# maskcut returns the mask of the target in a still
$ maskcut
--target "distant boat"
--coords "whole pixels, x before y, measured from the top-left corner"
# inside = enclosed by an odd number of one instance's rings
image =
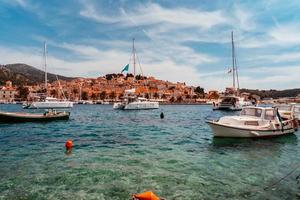
[[[135,88],[129,90],[125,90],[124,95],[123,101],[122,102],[114,103],[113,106],[114,109],[131,110],[139,110],[154,109],[158,109],[159,107],[159,102],[155,101],[149,101],[148,99],[139,97],[135,94]],[[135,81],[136,73],[136,53],[134,43],[135,40],[133,38],[132,54],[133,58],[134,74],[134,79]],[[128,72],[129,65],[128,63],[123,70],[123,72],[125,68]]]
[[[298,122],[299,124],[300,122],[300,106],[299,104],[291,103],[289,104],[275,104],[273,107],[277,108],[279,113],[280,114],[282,118],[287,119],[295,118]]]
[[[252,102],[244,100],[246,99],[235,94],[238,93],[239,93],[239,85],[238,72],[236,58],[235,52],[235,48],[233,36],[233,32],[231,32],[231,36],[232,42],[231,40],[232,48],[232,69],[230,69],[228,73],[232,73],[233,83],[233,94],[229,95],[226,95],[223,97],[217,102],[213,102],[213,110],[222,110],[235,111],[242,110],[243,107],[252,105]]]
[[[46,96],[46,97],[41,98],[39,101],[35,101],[30,103],[24,103],[23,106],[24,109],[49,109],[53,108],[53,109],[72,108],[74,103],[65,99],[63,100],[59,100],[55,98]],[[45,41],[44,46],[44,52],[43,54],[44,58],[45,74],[45,89],[47,94],[47,45]],[[62,92],[64,95],[63,91]]]
[[[69,119],[70,113],[65,111],[61,112],[51,111],[46,111],[48,112],[38,114],[34,113],[26,113],[6,112],[0,112],[0,122],[3,123],[9,123],[28,122],[44,122],[56,120],[67,120]]]
[[[159,103],[150,101],[148,99],[140,97],[136,97],[135,93],[134,95],[135,90],[131,89],[132,90],[125,90],[124,99],[123,101],[118,103],[114,103],[113,106],[114,109],[131,110],[141,110],[154,109],[158,109],[159,107]]]
[[[285,120],[281,118],[277,109],[275,108],[256,107],[246,107],[242,109],[240,116],[226,116],[222,117],[218,120],[214,120],[206,121],[209,125],[213,131],[214,137],[229,137],[248,138],[267,137],[271,137],[289,134],[295,132],[298,126],[294,119],[289,119]]]

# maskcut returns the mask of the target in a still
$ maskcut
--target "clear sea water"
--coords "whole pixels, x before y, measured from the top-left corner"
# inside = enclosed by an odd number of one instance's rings
[[[211,110],[210,106],[189,105],[163,106],[158,110],[138,111],[114,111],[110,105],[75,105],[72,111],[71,120],[46,123],[0,124],[0,199],[95,199],[130,200],[131,194],[151,190],[168,200],[215,199],[300,199],[300,183],[296,181],[300,172],[300,150],[300,132],[292,135],[271,139],[216,139],[212,137],[212,133],[205,121],[205,117],[218,118],[225,113]],[[70,155],[65,154],[64,144],[67,139],[72,139],[75,145]],[[0,105],[0,110],[8,110],[12,111],[21,110],[21,105]],[[165,115],[165,119],[160,119],[159,114],[163,111]],[[289,173],[287,177],[273,186],[272,185]]]

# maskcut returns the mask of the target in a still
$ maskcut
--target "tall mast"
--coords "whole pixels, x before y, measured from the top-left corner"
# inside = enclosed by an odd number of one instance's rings
[[[45,84],[46,94],[47,92],[47,45],[45,41],[44,44],[44,51],[43,55],[44,57],[44,61],[45,75]]]
[[[133,43],[132,50],[133,58],[134,72],[134,79],[136,75],[136,60],[135,56],[136,57],[135,52],[135,48],[134,44],[135,40],[133,37]]]
[[[232,67],[233,81],[233,87],[235,90],[235,59],[234,46],[233,35],[233,31],[231,32],[232,46]]]

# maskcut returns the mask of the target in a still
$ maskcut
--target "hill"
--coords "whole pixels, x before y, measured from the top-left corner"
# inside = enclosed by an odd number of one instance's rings
[[[0,65],[0,85],[2,85],[7,81],[9,80],[13,82],[13,84],[18,86],[21,85],[26,85],[26,84],[30,85],[44,82],[44,71],[40,70],[36,68],[25,64],[19,63],[15,64]],[[50,83],[56,80],[57,80],[56,75],[51,73],[48,73],[48,80]],[[74,78],[62,76],[58,75],[58,79],[68,81],[74,79]]]
[[[277,90],[272,90],[274,89],[268,90],[260,90],[242,89],[239,91],[244,92],[245,92],[257,95],[261,97],[262,98],[272,98],[274,99],[284,97],[294,97],[300,94],[300,88],[296,88],[296,89]]]

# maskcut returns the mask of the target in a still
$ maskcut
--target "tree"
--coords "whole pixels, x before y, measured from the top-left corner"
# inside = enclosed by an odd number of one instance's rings
[[[202,95],[204,94],[204,88],[202,88],[199,86],[195,88],[194,91],[194,92],[199,94]]]
[[[153,96],[155,98],[159,98],[159,95],[156,91]]]
[[[109,95],[109,96],[111,99],[115,99],[116,98],[116,94],[113,90]]]
[[[52,89],[50,92],[50,95],[56,97],[58,93],[57,93],[56,89]]]
[[[73,88],[72,93],[74,94],[78,94],[79,92],[77,88]]]
[[[96,93],[92,93],[91,97],[94,101],[97,97]]]
[[[88,100],[88,92],[87,91],[83,91],[81,96],[82,98],[82,100]]]
[[[106,91],[102,91],[100,94],[100,99],[103,100],[106,98]]]
[[[162,94],[161,98],[164,99],[166,99],[166,95],[164,94]]]
[[[177,98],[177,102],[182,102],[183,100],[182,96],[180,96]]]
[[[149,94],[147,92],[145,95],[145,98],[149,99]]]
[[[17,88],[18,94],[18,98],[20,98],[22,100],[27,100],[27,98],[30,92],[28,88],[26,87],[21,86]]]
[[[174,96],[173,98],[172,96],[169,101],[172,102],[176,101],[175,100]]]

